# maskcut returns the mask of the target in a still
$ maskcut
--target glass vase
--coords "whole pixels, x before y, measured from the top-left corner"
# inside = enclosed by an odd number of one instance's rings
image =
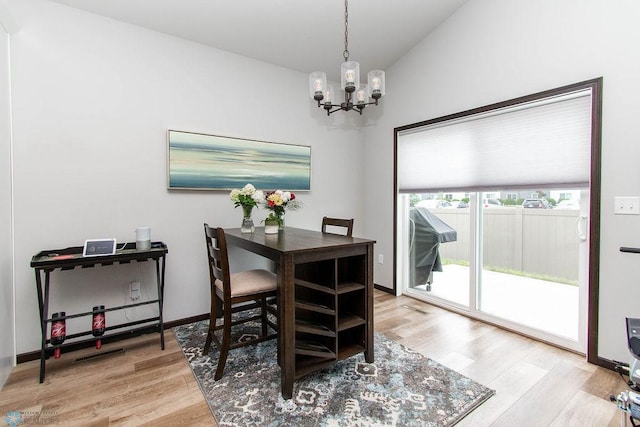
[[[271,235],[278,234],[279,228],[278,222],[276,221],[265,220],[265,230],[264,228],[265,235]]]
[[[278,217],[278,229],[280,230],[284,230],[285,225],[284,224],[284,215]]]
[[[255,227],[253,221],[251,217],[251,213],[253,208],[252,206],[242,206],[243,212],[243,218],[241,228],[241,232],[244,233],[252,233],[255,231]]]

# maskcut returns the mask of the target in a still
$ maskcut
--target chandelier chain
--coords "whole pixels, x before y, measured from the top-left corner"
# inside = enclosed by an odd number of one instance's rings
[[[345,19],[345,48],[343,54],[343,55],[345,62],[348,61],[349,56],[348,43],[348,0],[345,0],[345,11],[344,15]]]

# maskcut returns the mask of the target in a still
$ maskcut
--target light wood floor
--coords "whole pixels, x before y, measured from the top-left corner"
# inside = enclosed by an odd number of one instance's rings
[[[395,297],[376,290],[375,297],[375,324],[376,330],[477,381],[496,390],[496,394],[463,420],[459,426],[619,426],[622,414],[608,398],[627,388],[625,384],[616,373],[586,363],[582,357],[406,297]],[[96,353],[93,348],[62,355],[61,359],[48,361],[45,382],[38,384],[39,361],[28,362],[17,366],[0,392],[0,422],[8,412],[16,410],[49,416],[53,424],[68,426],[150,425],[157,426],[215,426],[215,422],[191,372],[172,333],[167,331],[165,351],[160,351],[158,335],[153,334],[103,346],[101,354],[113,349],[117,352],[84,361],[75,360]]]

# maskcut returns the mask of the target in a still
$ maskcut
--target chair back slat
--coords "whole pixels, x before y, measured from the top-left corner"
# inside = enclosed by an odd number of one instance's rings
[[[346,229],[346,236],[350,237],[352,236],[353,226],[354,219],[350,219],[332,218],[324,216],[322,222],[322,233],[329,233],[327,230],[327,226],[338,227],[342,227]],[[331,233],[332,234],[338,234],[336,233]]]

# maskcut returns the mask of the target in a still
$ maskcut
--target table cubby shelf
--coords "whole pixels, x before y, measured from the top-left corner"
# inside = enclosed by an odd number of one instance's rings
[[[296,265],[295,279],[296,349],[296,378],[342,359],[366,350],[368,333],[372,320],[368,318],[370,313],[367,306],[369,300],[368,285],[370,280],[367,261],[368,253],[360,255],[341,257]]]

